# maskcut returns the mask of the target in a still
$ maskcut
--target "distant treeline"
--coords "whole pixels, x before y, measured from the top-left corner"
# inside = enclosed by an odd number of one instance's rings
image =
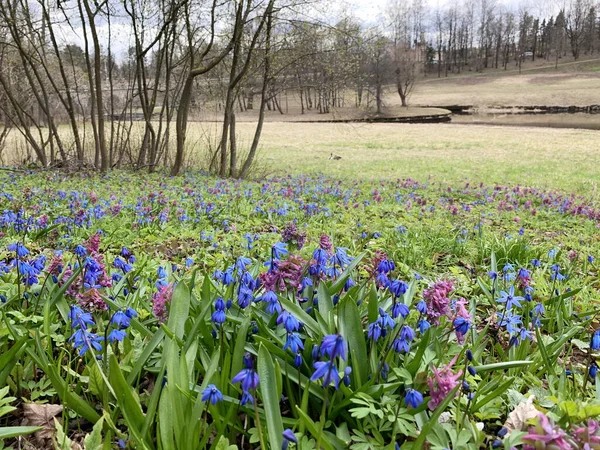
[[[123,166],[153,169],[168,165],[173,175],[179,174],[191,152],[186,137],[188,119],[210,104],[224,119],[219,138],[207,148],[207,168],[222,176],[247,177],[258,147],[266,109],[283,113],[282,92],[294,94],[301,114],[310,110],[325,114],[344,105],[382,111],[384,89],[391,84],[405,106],[415,81],[424,76],[440,76],[490,68],[522,67],[523,62],[541,57],[553,62],[570,53],[574,59],[599,49],[597,7],[588,0],[575,0],[554,16],[542,17],[524,9],[512,13],[492,0],[465,0],[440,8],[430,8],[421,0],[393,0],[386,6],[376,27],[367,27],[348,14],[331,21],[323,20],[318,11],[329,11],[327,2],[280,0],[103,0],[69,0],[54,2],[43,0],[1,0],[0,5],[0,123],[0,163],[3,151],[18,152],[24,162],[34,161],[42,166],[92,167],[102,171]],[[247,148],[239,149],[236,139],[236,112],[258,110],[256,134]],[[126,57],[115,57],[116,48],[130,47]],[[10,134],[20,134],[21,139],[9,139]]]

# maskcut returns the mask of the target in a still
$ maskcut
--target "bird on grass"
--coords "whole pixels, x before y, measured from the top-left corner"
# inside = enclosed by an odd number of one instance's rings
[[[338,160],[342,159],[342,157],[337,155],[335,155],[332,153],[331,153],[329,158],[327,159],[332,160]]]

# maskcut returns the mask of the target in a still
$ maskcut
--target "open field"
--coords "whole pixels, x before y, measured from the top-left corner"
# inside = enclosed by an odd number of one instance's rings
[[[422,181],[431,179],[440,182],[465,182],[508,183],[561,188],[595,193],[600,177],[600,156],[597,132],[584,130],[456,125],[450,124],[300,124],[266,123],[261,142],[260,163],[271,173],[323,173],[347,179],[390,179],[410,177]],[[243,141],[249,142],[253,126],[239,123],[238,128]],[[331,153],[341,156],[342,160],[328,160]]]

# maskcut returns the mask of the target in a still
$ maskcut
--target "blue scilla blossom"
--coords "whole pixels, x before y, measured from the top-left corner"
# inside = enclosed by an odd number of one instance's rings
[[[533,309],[533,312],[537,315],[544,315],[545,313],[545,309],[542,303],[537,303]]]
[[[349,387],[350,385],[350,375],[352,371],[352,367],[348,366],[344,369],[344,374],[342,380],[342,381],[346,387]]]
[[[243,392],[240,401],[240,405],[243,406],[249,403],[250,404],[254,404],[254,399],[252,395],[248,392]]]
[[[298,334],[294,332],[288,332],[287,335],[286,341],[283,347],[283,350],[291,349],[292,353],[297,353],[301,350],[304,350],[304,346]]]
[[[403,339],[398,338],[393,341],[392,346],[393,350],[398,353],[408,353],[410,350],[410,342]]]
[[[507,263],[502,269],[504,273],[511,272],[513,272],[515,270],[513,265],[509,263]]]
[[[499,320],[497,323],[499,326],[506,327],[506,330],[510,333],[514,333],[519,331],[519,327],[522,323],[520,315],[514,315],[511,311],[507,311],[503,314],[497,313]]]
[[[190,257],[187,257],[185,260],[185,266],[188,270],[194,263],[194,259]]]
[[[489,270],[488,275],[491,281],[492,280],[496,280],[498,276],[498,273],[494,271],[490,271]]]
[[[587,258],[588,263],[594,263],[595,259],[594,256],[590,255]]]
[[[316,381],[322,379],[323,387],[328,387],[333,381],[336,391],[339,387],[339,383],[340,379],[339,374],[335,365],[332,361],[319,361],[314,363],[315,371],[311,377],[311,381]]]
[[[254,299],[253,294],[252,296],[252,291],[245,286],[241,285],[238,291],[238,304],[240,308],[244,309],[250,305],[250,304]]]
[[[525,296],[524,294],[524,296],[525,300],[529,302],[532,301],[532,295],[534,291],[534,288],[530,286],[526,286],[524,289]]]
[[[87,250],[84,246],[80,245],[77,245],[74,250],[74,252],[77,256],[81,257],[85,257],[87,254]]]
[[[266,312],[271,315],[276,313],[278,314],[282,312],[282,308],[279,302],[277,295],[272,291],[268,291],[263,295],[259,299],[267,303]]]
[[[129,307],[125,310],[125,314],[131,319],[138,317],[138,314],[136,310],[130,307]]]
[[[201,400],[204,402],[209,402],[214,405],[223,400],[223,396],[217,387],[213,384],[209,384],[202,392]]]
[[[551,249],[548,253],[548,258],[552,259],[557,255],[558,251],[558,249],[554,248],[555,249]]]
[[[368,335],[367,333],[368,338],[376,342],[384,335],[385,330],[383,329],[379,320],[369,324],[368,329]]]
[[[295,435],[292,430],[288,428],[289,429],[284,430],[282,434],[283,439],[289,443],[291,442],[293,443],[297,443],[298,441]]]
[[[502,274],[502,280],[506,282],[511,282],[515,280],[516,276],[515,272],[507,272]]]
[[[395,322],[390,315],[383,310],[383,308],[379,308],[379,312],[380,316],[378,319],[383,329],[387,328],[392,329],[394,328],[396,324]]]
[[[350,277],[348,277],[344,285],[344,291],[346,291],[346,292],[356,285],[356,284],[352,278]]]
[[[224,300],[220,296],[215,302],[215,310],[211,317],[212,322],[218,325],[223,324],[226,320],[225,306],[226,307]]]
[[[404,400],[406,405],[411,407],[414,408],[418,408],[423,402],[424,401],[423,396],[420,392],[414,389],[410,388],[406,390],[406,392]]]
[[[103,349],[101,343],[103,340],[103,338],[94,333],[82,328],[78,328],[69,340],[74,342],[73,343],[74,348],[79,349],[79,356],[83,356],[91,348],[99,352]]]
[[[70,309],[69,315],[68,316],[71,321],[72,328],[78,328],[86,329],[88,325],[95,325],[94,321],[91,314],[83,311],[80,307],[73,305]]]
[[[115,272],[111,274],[111,279],[116,283],[117,283],[124,277],[120,274]],[[55,282],[56,283],[58,280],[55,281]]]
[[[425,333],[425,331],[429,329],[431,325],[430,324],[426,319],[420,319],[418,322],[418,327],[419,331],[421,334]]]
[[[398,297],[406,293],[408,289],[408,284],[401,280],[395,280],[390,284],[389,288],[390,292],[396,297]]]
[[[411,327],[407,325],[403,325],[400,332],[399,338],[406,341],[411,342],[414,340],[415,335],[414,331]]]
[[[538,259],[532,259],[530,262],[531,265],[535,268],[541,267],[541,261]]]
[[[32,286],[38,283],[38,279],[39,271],[35,267],[28,263],[21,260],[18,264],[19,273],[22,275],[21,280],[26,286]]]
[[[234,283],[235,280],[233,274],[234,268],[232,267],[234,266],[230,267],[224,272],[222,276],[221,281],[223,285],[228,286]]]
[[[113,265],[114,267],[121,270],[125,273],[126,273],[130,272],[133,268],[131,264],[126,263],[124,260],[119,257],[118,257],[114,260]]]
[[[389,287],[391,283],[386,273],[384,272],[380,272],[377,276],[376,281],[378,285],[385,289]]]
[[[339,334],[325,335],[320,346],[319,354],[322,356],[328,356],[331,360],[338,356],[345,361],[348,350],[347,343],[343,336]]]
[[[316,264],[321,266],[325,266],[327,262],[327,260],[329,256],[326,250],[319,247],[313,253],[313,258],[316,262]]]
[[[417,311],[421,314],[423,315],[427,313],[427,304],[424,300],[420,300],[417,304],[416,307]]]
[[[408,306],[404,304],[399,302],[395,302],[392,306],[391,310],[392,316],[395,320],[398,316],[402,316],[400,317],[405,318],[409,315],[409,308]]]
[[[300,323],[296,317],[292,314],[286,310],[282,310],[278,316],[276,321],[277,325],[283,324],[284,328],[289,332],[296,331],[300,329]]]
[[[340,247],[336,247],[335,252],[330,259],[330,264],[338,266],[342,268],[342,269],[346,267],[351,262],[351,258],[347,254],[347,248]]]
[[[377,272],[382,273],[386,273],[386,274],[391,272],[395,269],[395,265],[393,261],[385,259],[386,260],[383,260],[379,263],[377,268]]]
[[[215,270],[212,275],[214,279],[220,282],[222,282],[223,276],[224,275],[223,271],[219,270]]]
[[[163,279],[167,277],[167,273],[165,269],[161,266],[157,268],[157,274],[158,278]]]
[[[525,299],[521,296],[514,296],[514,286],[510,286],[508,293],[505,291],[500,291],[500,298],[496,299],[497,302],[502,303],[506,303],[506,309],[511,310],[513,306],[521,307],[520,301]]]
[[[15,252],[18,258],[23,258],[27,256],[30,253],[28,249],[21,243],[16,242],[18,243],[13,244],[9,244],[7,247],[9,251],[14,252]]]
[[[111,324],[119,328],[120,329],[124,329],[129,327],[130,325],[130,318],[125,312],[121,311],[117,311],[112,317],[111,320]]]
[[[47,260],[46,256],[42,255],[40,255],[40,256],[31,262],[31,264],[38,273],[44,270],[45,264]]]
[[[112,329],[108,336],[108,341],[111,343],[123,341],[126,336],[126,334],[125,330],[119,329]]]
[[[592,379],[595,379],[598,371],[598,365],[594,362],[591,363],[589,370],[589,374]]]
[[[551,278],[552,281],[562,281],[566,279],[566,277],[562,274],[559,272],[560,268],[559,266],[558,269],[552,271]]]
[[[247,257],[242,256],[237,259],[235,263],[235,267],[238,271],[242,272],[252,263],[251,259]]]
[[[468,319],[461,317],[457,317],[453,322],[453,327],[457,334],[461,335],[465,335],[468,331],[470,328],[470,322]]]
[[[590,346],[590,350],[596,351],[600,350],[600,330],[596,330],[592,335]]]
[[[245,286],[252,291],[256,289],[257,285],[257,282],[252,276],[249,272],[244,272],[241,277],[241,283]]]
[[[272,246],[272,253],[273,259],[279,260],[280,259],[285,255],[289,253],[287,249],[287,244],[283,242],[277,242],[276,244]]]
[[[232,380],[232,384],[240,383],[243,392],[248,392],[257,388],[260,382],[258,374],[252,369],[248,368],[243,368]]]

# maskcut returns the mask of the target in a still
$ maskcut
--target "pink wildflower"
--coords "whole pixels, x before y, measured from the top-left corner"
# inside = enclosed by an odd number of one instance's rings
[[[152,301],[152,309],[154,316],[159,320],[159,324],[165,322],[168,316],[167,303],[170,303],[172,295],[173,289],[173,284],[170,285],[160,286],[157,292],[153,294]]]
[[[76,294],[77,301],[85,311],[93,312],[104,311],[108,309],[108,306],[105,302],[101,297],[97,289],[93,288],[90,288],[81,293]]]
[[[330,256],[333,252],[333,246],[332,244],[329,236],[325,234],[321,235],[319,244],[320,248],[327,251],[327,252]]]
[[[423,297],[427,304],[427,312],[428,320],[434,325],[439,325],[439,318],[443,316],[451,317],[449,294],[454,291],[453,282],[449,280],[443,280],[441,281],[437,281],[433,286],[423,291]]]
[[[535,450],[539,448],[551,448],[557,450],[570,450],[577,447],[573,446],[568,441],[567,433],[559,427],[553,425],[546,416],[545,414],[539,413],[538,416],[538,422],[536,425],[529,428],[529,433],[523,439],[523,450]]]
[[[435,410],[439,405],[459,383],[459,380],[462,375],[462,370],[459,370],[455,375],[451,369],[458,357],[458,353],[450,362],[448,365],[439,370],[433,366],[432,369],[434,375],[427,380],[429,388],[431,399],[428,403],[429,410]]]

